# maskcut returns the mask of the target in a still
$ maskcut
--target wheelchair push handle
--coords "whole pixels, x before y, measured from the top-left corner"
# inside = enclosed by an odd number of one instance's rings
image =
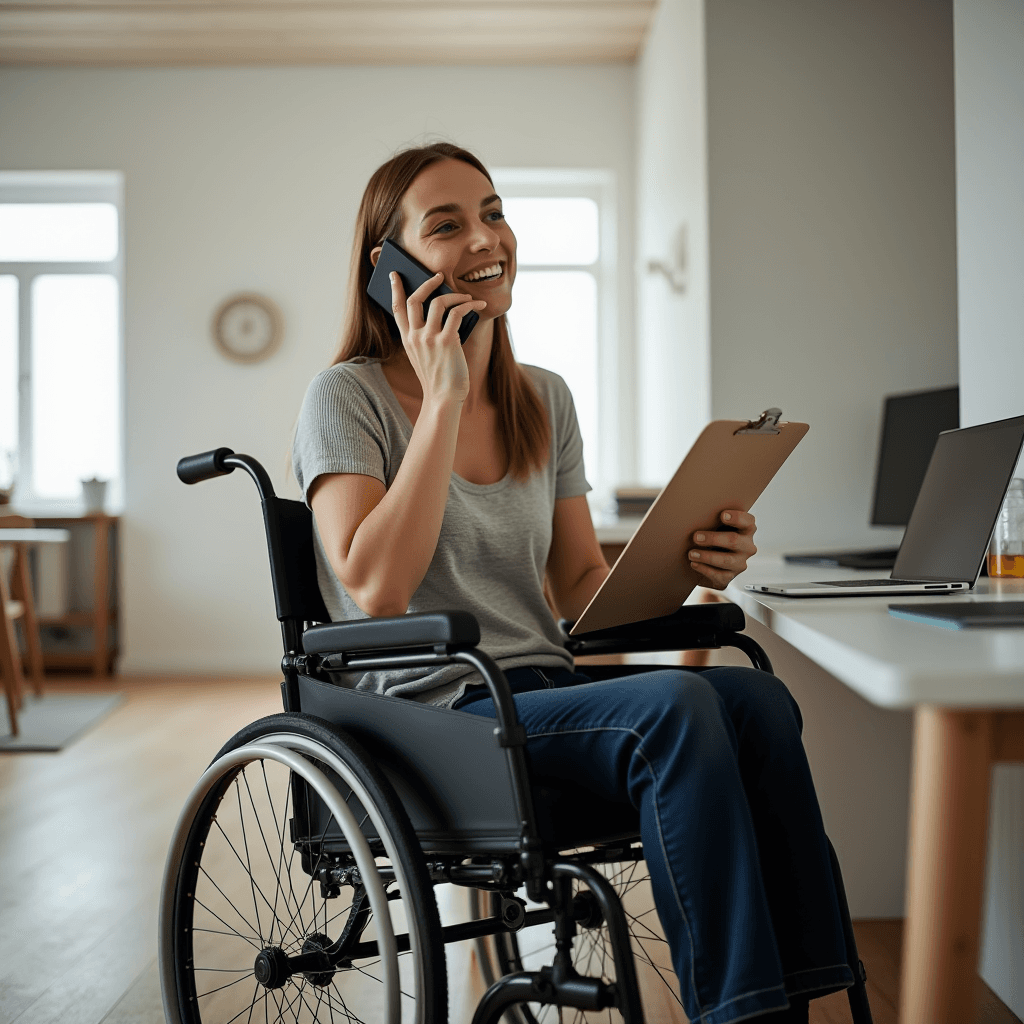
[[[214,450],[184,457],[177,462],[177,475],[183,483],[192,485],[217,476],[225,475],[233,471],[234,466],[224,466],[225,457],[234,455],[234,451],[226,446]]]
[[[190,485],[220,476],[229,474],[237,468],[243,468],[254,481],[264,502],[275,496],[273,485],[265,469],[256,459],[244,454],[237,454],[230,448],[222,447],[213,450],[181,458],[177,464],[177,475],[182,482]]]

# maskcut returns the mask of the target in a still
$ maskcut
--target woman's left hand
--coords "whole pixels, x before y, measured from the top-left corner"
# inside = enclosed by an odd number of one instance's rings
[[[722,511],[720,518],[727,530],[698,532],[693,535],[694,547],[687,552],[689,566],[708,581],[702,585],[718,590],[724,590],[732,580],[746,569],[748,559],[757,552],[752,538],[757,529],[754,516],[746,512],[735,510]]]

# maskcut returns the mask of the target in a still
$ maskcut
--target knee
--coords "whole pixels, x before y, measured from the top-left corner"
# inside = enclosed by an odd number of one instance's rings
[[[704,674],[729,707],[733,718],[752,720],[761,723],[774,733],[794,726],[797,733],[802,732],[802,716],[798,704],[783,681],[772,674],[746,667],[723,667],[706,670]]]
[[[650,717],[650,726],[661,725],[676,733],[685,732],[703,735],[720,733],[727,719],[726,710],[722,699],[710,682],[700,674],[676,669],[668,669],[661,672],[652,673],[643,683],[644,701]]]

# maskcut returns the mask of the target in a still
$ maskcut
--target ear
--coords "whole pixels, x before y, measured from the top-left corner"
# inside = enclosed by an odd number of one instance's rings
[[[380,255],[382,251],[382,246],[378,246],[371,250],[369,256],[372,266],[376,266]]]

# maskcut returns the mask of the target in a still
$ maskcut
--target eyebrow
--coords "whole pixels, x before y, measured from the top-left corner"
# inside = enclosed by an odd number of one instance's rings
[[[437,206],[432,208],[426,212],[421,220],[421,224],[431,216],[440,213],[449,213],[458,212],[462,209],[457,203],[450,203]],[[496,194],[491,194],[483,199],[480,204],[480,208],[490,205],[496,201],[500,201],[500,197]]]

